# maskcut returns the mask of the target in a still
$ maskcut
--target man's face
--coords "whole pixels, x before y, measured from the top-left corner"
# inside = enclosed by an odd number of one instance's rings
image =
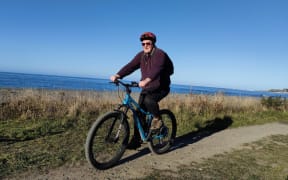
[[[153,44],[151,40],[143,40],[142,43],[142,45],[144,53],[150,53],[151,52],[153,48]]]

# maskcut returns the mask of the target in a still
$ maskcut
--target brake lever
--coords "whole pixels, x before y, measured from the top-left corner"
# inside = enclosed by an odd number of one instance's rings
[[[117,86],[119,86],[119,81],[113,81],[115,82],[111,81],[108,83],[112,83],[116,85]]]

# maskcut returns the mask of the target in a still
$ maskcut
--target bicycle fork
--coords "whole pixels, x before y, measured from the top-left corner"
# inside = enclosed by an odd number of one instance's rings
[[[119,141],[119,136],[123,126],[123,122],[125,118],[126,115],[121,111],[119,111],[120,113],[120,117],[121,115],[120,120],[121,120],[117,129],[116,134],[114,137],[111,137],[112,132],[114,128],[116,122],[118,118],[115,118],[112,123],[112,124],[109,129],[108,132],[108,133],[105,139],[106,139],[106,141],[110,142],[117,143],[118,139]]]

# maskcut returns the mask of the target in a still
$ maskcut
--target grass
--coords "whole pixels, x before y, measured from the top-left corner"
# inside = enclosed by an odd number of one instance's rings
[[[34,169],[43,170],[56,167],[68,162],[73,164],[84,159],[84,151],[83,147],[86,136],[85,130],[87,132],[89,128],[83,129],[86,126],[78,126],[77,122],[72,122],[66,121],[66,124],[61,123],[54,123],[48,124],[47,120],[39,124],[28,123],[21,127],[20,126],[20,122],[6,123],[3,127],[1,123],[1,134],[6,134],[6,138],[0,142],[0,177],[2,176]],[[7,131],[6,129],[11,126],[14,127]],[[56,126],[56,124],[61,124],[60,126]]]
[[[77,164],[86,162],[84,154],[84,145],[88,130],[99,115],[112,110],[120,101],[117,93],[113,92],[77,91],[60,91],[36,89],[0,89],[0,178],[13,174],[22,172],[28,170],[43,170],[60,166],[66,163],[73,164]],[[211,121],[216,120],[224,121],[228,116],[233,122],[230,127],[236,127],[273,122],[281,120],[288,121],[288,106],[286,100],[278,99],[263,99],[247,97],[233,97],[225,96],[221,93],[215,95],[171,94],[160,102],[160,107],[172,110],[176,116],[178,129],[177,136],[179,136],[205,128]],[[132,94],[136,99],[139,94]]]

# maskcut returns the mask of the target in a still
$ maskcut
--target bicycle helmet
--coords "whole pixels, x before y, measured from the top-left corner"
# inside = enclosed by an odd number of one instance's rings
[[[140,37],[140,41],[147,40],[151,40],[154,44],[156,42],[156,38],[155,34],[154,34],[151,32],[147,32],[143,33]]]

